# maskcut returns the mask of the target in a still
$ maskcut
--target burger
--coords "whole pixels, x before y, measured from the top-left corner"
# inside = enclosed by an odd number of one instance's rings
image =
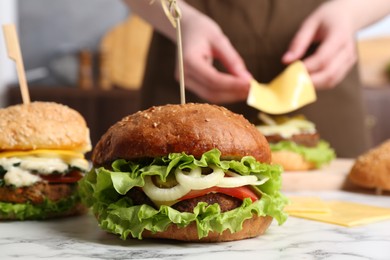
[[[88,162],[84,157],[84,153],[91,150],[89,131],[83,118],[78,112],[64,105],[48,102],[33,102],[29,104],[16,105],[0,109],[0,219],[6,220],[42,219],[80,214],[86,212],[86,208],[81,202],[77,182],[90,167]]]
[[[122,239],[133,238],[145,238],[168,239],[197,242],[201,241],[208,242],[238,240],[257,236],[264,233],[275,218],[281,225],[286,219],[283,209],[287,199],[280,193],[281,183],[281,168],[276,165],[270,165],[271,155],[268,143],[262,134],[242,116],[215,105],[190,103],[183,105],[168,105],[149,108],[126,117],[109,128],[96,145],[92,153],[93,168],[80,182],[83,199],[87,205],[91,206],[101,228],[109,232],[119,235]]]
[[[270,145],[272,153],[272,162],[281,165],[285,171],[304,171],[317,169],[331,162],[335,157],[335,152],[327,142],[321,138],[319,133],[316,128],[314,123],[306,119],[304,116],[300,115],[293,117],[283,117],[283,116],[271,118],[262,113],[260,117],[265,124],[257,125],[257,129],[265,136]]]

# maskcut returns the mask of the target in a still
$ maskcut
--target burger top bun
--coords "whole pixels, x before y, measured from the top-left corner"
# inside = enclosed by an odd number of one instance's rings
[[[263,135],[248,121],[242,116],[234,113],[222,107],[208,104],[196,104],[190,103],[183,105],[168,105],[150,108],[144,111],[140,111],[124,118],[115,124],[103,135],[93,151],[92,160],[95,166],[106,165],[119,158],[128,160],[140,158],[151,158],[165,155],[176,152],[190,154],[198,158],[206,151],[216,148],[221,151],[221,157],[226,159],[240,158],[247,155],[251,155],[261,162],[271,163],[271,155],[268,143]]]
[[[366,153],[358,157],[349,174],[349,180],[353,183],[359,186],[367,188],[373,188],[383,190],[390,190],[390,139],[379,146],[372,149]]]
[[[89,134],[89,130],[83,117],[76,111],[64,105],[51,102],[33,102],[29,104],[21,104],[7,107],[0,110],[0,151],[17,151],[39,149],[55,149],[70,150],[82,152],[86,152],[91,150],[91,144]]]

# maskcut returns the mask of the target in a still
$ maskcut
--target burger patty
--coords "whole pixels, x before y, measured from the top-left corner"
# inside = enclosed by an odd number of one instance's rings
[[[241,206],[242,202],[241,200],[221,193],[209,193],[202,196],[177,202],[176,204],[172,205],[172,209],[173,208],[181,212],[192,212],[199,202],[205,202],[210,205],[216,203],[220,204],[221,212],[225,212]],[[146,204],[156,208],[154,204],[141,189],[133,188],[126,195],[132,199],[134,205],[139,205]]]
[[[315,147],[318,143],[320,139],[320,137],[318,133],[310,134],[305,133],[301,134],[296,134],[294,135],[290,138],[283,138],[280,134],[274,135],[265,136],[268,142],[271,143],[277,143],[281,141],[286,140],[291,141],[299,145],[305,146],[308,147]]]
[[[240,206],[241,206],[242,202],[241,200],[221,193],[209,193],[202,196],[193,198],[191,199],[181,201],[173,205],[172,208],[173,208],[181,212],[192,212],[199,202],[205,202],[210,205],[214,204],[216,203],[220,205],[221,211],[222,212],[224,212],[232,210]]]
[[[60,183],[50,184],[46,182],[38,182],[31,186],[25,187],[16,188],[11,186],[6,186],[0,187],[0,201],[4,202],[13,203],[25,203],[30,202],[33,204],[39,204],[43,203],[45,199],[53,201],[58,201],[62,199],[67,198],[74,194],[77,187],[75,184],[68,184]]]
[[[129,190],[126,195],[127,196],[132,199],[134,205],[142,205],[144,204],[154,207],[156,206],[154,204],[150,199],[141,189],[137,188],[133,188]]]

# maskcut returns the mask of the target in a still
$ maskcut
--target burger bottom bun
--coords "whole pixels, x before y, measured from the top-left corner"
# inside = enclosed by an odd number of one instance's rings
[[[302,155],[299,154],[291,151],[275,151],[277,152],[272,152],[272,163],[281,165],[285,171],[304,171],[311,170],[316,168],[314,164],[305,160]]]
[[[239,240],[255,237],[263,234],[268,228],[272,222],[273,218],[269,216],[261,217],[257,216],[253,216],[252,218],[244,221],[242,230],[232,234],[230,230],[226,230],[221,233],[215,232],[209,232],[208,236],[203,238],[199,239],[197,230],[196,223],[194,222],[187,226],[183,228],[181,228],[174,224],[170,225],[167,230],[161,232],[153,233],[147,230],[143,232],[142,236],[145,238],[162,239],[168,239],[184,241],[191,242],[219,242]]]
[[[26,220],[47,219],[48,219],[74,216],[86,214],[88,212],[88,208],[86,208],[81,202],[76,204],[75,205],[75,206],[65,211],[61,212],[57,212],[49,213],[44,216],[40,217],[30,217],[23,219]],[[0,220],[21,220],[15,215],[9,215],[5,216],[0,213]]]

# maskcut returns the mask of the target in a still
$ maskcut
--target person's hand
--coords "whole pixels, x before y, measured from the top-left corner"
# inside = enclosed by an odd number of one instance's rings
[[[187,15],[182,18],[182,36],[183,52],[184,76],[186,87],[200,97],[210,102],[217,103],[228,103],[246,100],[248,93],[251,76],[247,70],[243,61],[228,39],[223,33],[220,28],[214,21],[203,15],[196,14],[196,17]],[[216,69],[213,65],[214,59],[219,60],[226,70],[227,74]],[[179,68],[177,64],[176,69],[176,77],[179,81]]]
[[[313,83],[317,89],[326,88],[332,88],[342,81],[357,59],[357,53],[355,45],[355,30],[348,10],[339,6],[338,1],[330,1],[323,4],[305,20],[293,39],[288,50],[283,57],[282,61],[287,64],[302,58],[312,43],[318,43],[319,46],[315,53],[303,60],[304,63],[312,79]]]

